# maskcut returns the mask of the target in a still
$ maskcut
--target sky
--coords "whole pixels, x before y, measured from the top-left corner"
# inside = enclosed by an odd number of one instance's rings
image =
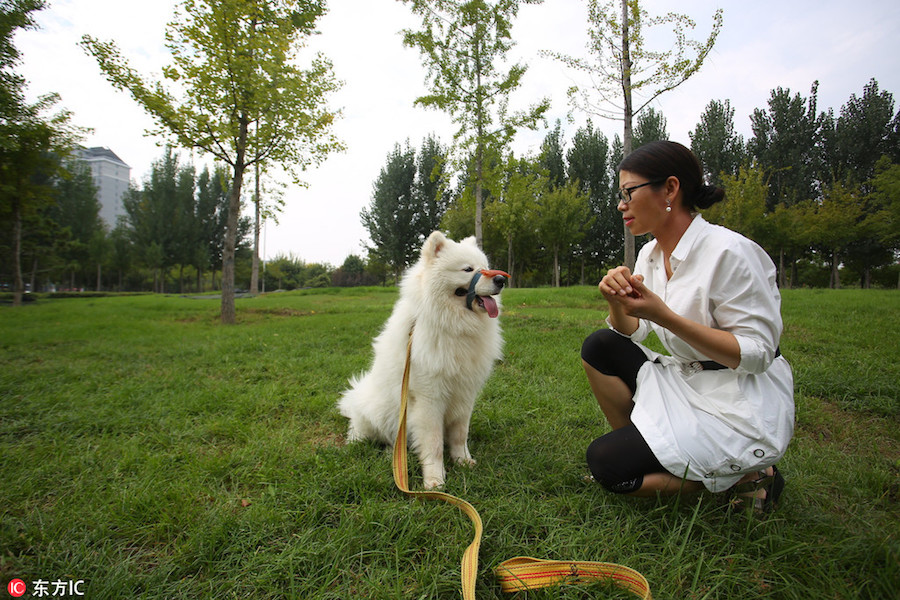
[[[347,149],[301,175],[307,187],[287,186],[282,213],[264,226],[260,250],[264,259],[289,255],[309,263],[317,262],[340,266],[349,254],[364,256],[368,237],[359,212],[372,204],[372,187],[394,146],[408,142],[416,149],[428,134],[449,145],[456,130],[446,114],[414,106],[414,99],[428,92],[418,51],[402,45],[402,30],[420,25],[404,3],[394,0],[331,0],[307,52],[320,51],[332,60],[336,77],[345,83],[329,100],[329,107],[342,110],[334,131]],[[731,101],[736,131],[749,140],[750,116],[756,108],[765,109],[772,90],[781,87],[808,99],[813,82],[818,80],[818,111],[833,109],[836,115],[853,94],[859,97],[872,77],[900,103],[900,3],[895,0],[859,0],[855,2],[828,0],[693,0],[689,3],[666,0],[645,0],[641,4],[652,16],[673,12],[688,14],[696,23],[692,39],[706,40],[717,8],[724,9],[724,23],[714,48],[699,73],[650,104],[665,117],[670,138],[690,146],[690,136],[710,100]],[[62,97],[59,106],[72,111],[74,124],[93,129],[82,144],[109,148],[131,167],[131,178],[139,186],[163,151],[162,140],[145,135],[154,123],[130,96],[111,87],[94,61],[78,44],[83,35],[114,41],[133,67],[145,76],[158,78],[170,59],[163,35],[178,2],[174,0],[48,0],[49,8],[35,15],[40,29],[19,33],[15,42],[23,57],[18,72],[27,79],[29,99],[54,91]],[[589,59],[586,6],[582,0],[546,0],[540,5],[522,5],[512,31],[516,43],[509,60],[529,65],[522,86],[512,95],[511,106],[524,107],[548,96],[552,103],[545,128],[520,133],[513,144],[517,155],[536,154],[547,131],[560,119],[567,142],[588,119],[610,139],[622,130],[622,123],[574,111],[566,98],[567,88],[582,81],[565,66],[540,53],[551,51]],[[209,158],[181,150],[182,158],[201,166]],[[652,49],[668,49],[665,39]]]

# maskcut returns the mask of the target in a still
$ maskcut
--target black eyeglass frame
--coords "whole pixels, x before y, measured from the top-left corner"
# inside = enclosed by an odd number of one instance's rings
[[[642,187],[655,184],[659,184],[665,182],[668,178],[653,180],[637,185],[625,188],[621,188],[618,190],[621,200],[627,205],[633,200],[631,195],[633,191]]]

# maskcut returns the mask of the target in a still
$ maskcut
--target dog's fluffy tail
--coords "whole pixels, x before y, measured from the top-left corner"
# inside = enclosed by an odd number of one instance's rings
[[[399,396],[396,407],[385,401],[385,391],[378,388],[370,373],[360,375],[350,378],[350,388],[344,392],[338,402],[338,407],[341,414],[349,419],[347,441],[351,442],[366,439],[392,444],[396,436],[399,411]]]

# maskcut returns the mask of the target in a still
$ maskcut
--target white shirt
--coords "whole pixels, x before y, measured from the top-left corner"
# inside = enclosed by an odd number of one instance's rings
[[[747,473],[775,463],[783,454],[793,434],[794,407],[792,370],[784,357],[775,357],[783,326],[774,264],[762,248],[736,232],[709,223],[697,214],[669,258],[673,276],[667,279],[663,254],[655,239],[640,250],[633,273],[644,275],[644,284],[675,312],[698,323],[734,334],[741,348],[741,360],[738,368],[697,372],[689,363],[710,359],[658,324],[642,320],[630,339],[641,343],[653,330],[671,356],[661,355],[640,345],[650,360],[639,371],[632,420],[664,467],[674,475],[703,482],[710,491],[725,490]]]

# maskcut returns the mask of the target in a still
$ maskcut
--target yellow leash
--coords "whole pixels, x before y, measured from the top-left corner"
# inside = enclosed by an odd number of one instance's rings
[[[611,563],[590,562],[552,561],[524,557],[516,557],[503,562],[495,570],[503,592],[512,592],[540,588],[564,583],[573,584],[608,581],[633,593],[644,600],[652,600],[648,582],[641,574],[627,567]],[[406,426],[411,356],[412,332],[410,332],[401,391],[401,401],[398,432],[393,449],[393,475],[396,486],[403,492],[411,497],[441,500],[456,506],[470,518],[475,528],[474,538],[463,554],[461,565],[462,595],[464,600],[475,600],[475,589],[478,567],[478,555],[483,529],[483,524],[479,514],[471,504],[464,500],[446,493],[437,491],[413,491],[409,489],[408,474]]]

